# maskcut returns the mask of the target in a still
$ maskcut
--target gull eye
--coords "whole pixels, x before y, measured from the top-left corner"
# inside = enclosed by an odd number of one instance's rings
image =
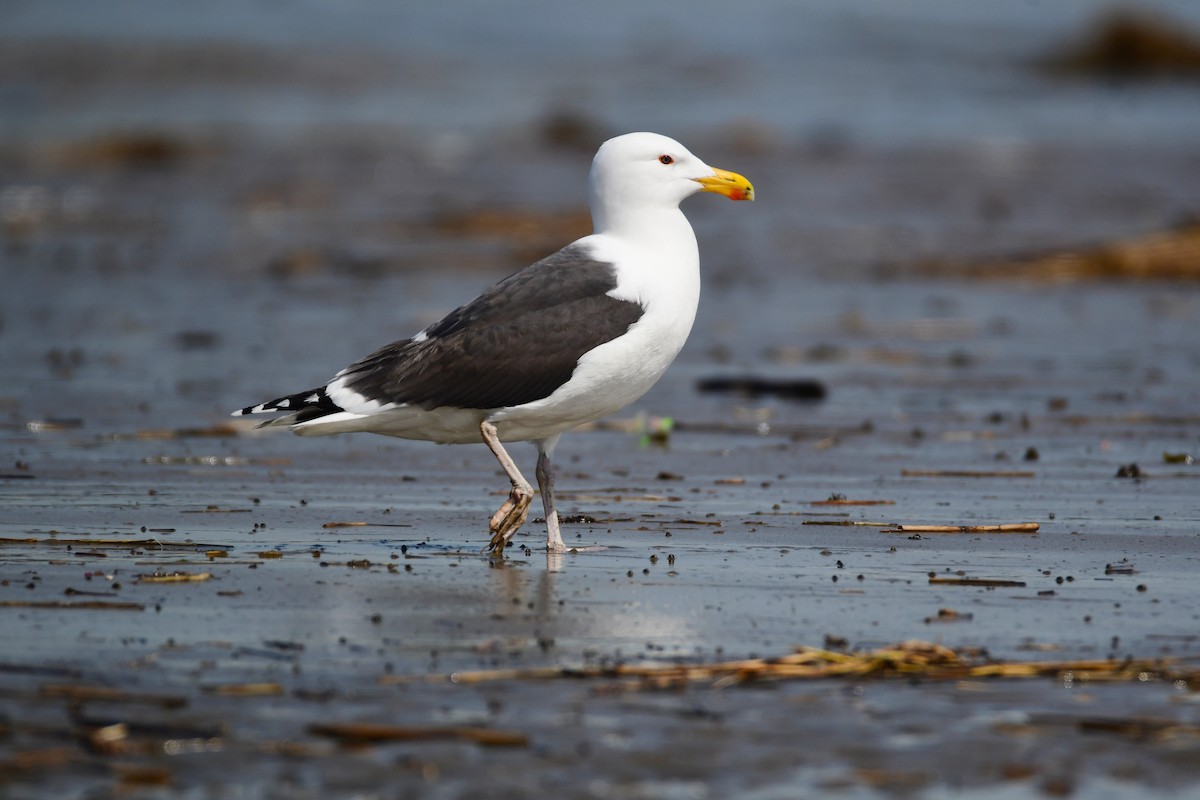
[[[669,165],[675,162],[672,156],[666,154],[662,154],[658,159],[661,164],[665,165]]]

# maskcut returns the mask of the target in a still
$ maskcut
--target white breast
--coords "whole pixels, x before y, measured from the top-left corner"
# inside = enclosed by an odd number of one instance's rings
[[[683,224],[657,228],[652,242],[631,243],[625,240],[596,234],[583,240],[597,259],[615,264],[618,272],[618,287],[610,293],[614,297],[639,303],[646,311],[623,335],[584,354],[570,381],[544,399],[521,406],[500,410],[491,416],[503,440],[541,439],[609,415],[636,401],[656,383],[682,349],[694,322],[700,291],[699,260],[694,234],[682,214],[676,211],[675,217],[661,222]]]

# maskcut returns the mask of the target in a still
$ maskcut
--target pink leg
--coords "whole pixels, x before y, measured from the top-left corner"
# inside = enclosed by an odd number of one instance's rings
[[[489,522],[489,531],[493,534],[488,550],[502,552],[512,537],[527,519],[529,507],[533,496],[532,486],[524,478],[511,458],[498,439],[495,425],[485,420],[479,425],[483,440],[495,456],[509,478],[512,486],[509,498],[491,518]]]

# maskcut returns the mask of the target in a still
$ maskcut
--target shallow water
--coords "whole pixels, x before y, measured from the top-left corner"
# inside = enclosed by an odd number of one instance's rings
[[[500,30],[490,6],[465,16],[433,11],[407,25],[369,3],[350,16],[314,2],[283,18],[255,3],[185,21],[142,6],[103,21],[27,3],[11,18],[4,106],[0,320],[0,539],[0,571],[0,785],[7,796],[459,797],[552,795],[560,797],[1195,796],[1197,703],[1187,682],[841,680],[649,691],[614,681],[403,682],[404,678],[490,668],[682,663],[785,654],[797,645],[873,648],[915,637],[1011,660],[1196,657],[1200,468],[1163,457],[1200,454],[1200,298],[1192,285],[1148,283],[1036,285],[913,278],[914,265],[1077,245],[1157,230],[1196,210],[1200,171],[1186,86],[1114,91],[1044,82],[1020,66],[1028,54],[1076,29],[1087,4],[1008,12],[933,4],[902,19],[873,5],[756,6],[721,38],[726,10],[704,7],[667,37],[645,33],[650,9],[598,20],[581,43],[562,16],[530,4]],[[506,486],[486,450],[350,436],[308,440],[251,432],[227,411],[318,382],[377,345],[420,329],[492,281],[576,235],[589,153],[537,132],[548,111],[584,98],[598,128],[668,128],[714,164],[748,174],[762,199],[753,206],[700,197],[687,203],[703,252],[705,288],[696,331],[663,382],[608,427],[568,434],[558,450],[562,511],[590,518],[564,530],[585,551],[547,559],[532,520],[503,563],[483,557],[486,521]],[[423,740],[344,749],[311,727],[330,720],[499,729],[525,737],[514,747]],[[699,392],[701,378],[742,375],[818,380],[829,393],[820,403]],[[881,523],[967,525],[1039,522],[1037,534],[886,534]],[[96,145],[144,127],[166,138],[132,154]],[[550,74],[528,53],[531,42],[580,56]],[[995,588],[930,584],[929,575],[1024,582]],[[778,93],[781,61],[797,92],[795,103],[763,102]],[[665,416],[676,424],[664,445],[639,433]],[[155,584],[138,577],[180,570],[209,579]],[[127,693],[78,699],[61,684]],[[833,494],[887,505],[822,507]],[[663,104],[659,79],[677,81],[684,96]],[[719,114],[699,96],[702,89],[732,98]],[[135,608],[40,607],[36,604],[131,603]],[[438,61],[405,48],[443,40]],[[65,58],[83,40],[94,69]],[[60,544],[71,537],[143,543]],[[407,57],[429,69],[394,75]],[[1136,463],[1141,479],[1114,477]]]
[[[50,750],[50,766],[6,770],[11,796],[71,796],[149,781],[203,797],[239,789],[249,796],[471,796],[483,782],[502,795],[682,797],[976,793],[982,797],[1185,790],[1196,778],[1193,738],[1088,733],[1088,721],[1142,719],[1196,725],[1192,686],[877,682],[609,695],[588,684],[513,681],[482,687],[380,685],[381,677],[521,666],[689,661],[779,654],[835,636],[856,650],[918,637],[1011,659],[1195,656],[1196,467],[1163,464],[1163,454],[1197,450],[1196,299],[1185,286],[1038,287],[781,277],[787,295],[754,284],[710,285],[696,335],[667,378],[623,418],[670,416],[678,423],[666,447],[647,445],[637,433],[601,430],[569,434],[560,447],[562,510],[599,520],[566,525],[567,540],[600,550],[547,559],[531,522],[503,565],[482,556],[486,514],[500,501],[505,482],[482,447],[441,447],[364,436],[306,440],[235,431],[200,437],[176,429],[226,424],[226,410],[323,377],[394,329],[412,331],[490,278],[476,273],[359,278],[190,275],[175,266],[112,273],[84,262],[63,276],[45,268],[15,274],[31,304],[5,308],[5,372],[30,376],[7,390],[9,462],[0,534],[9,538],[147,538],[188,548],[5,545],[0,601],[132,602],[140,611],[6,608],[4,672],[10,759]],[[308,727],[328,719],[422,725],[475,724],[522,732],[531,744],[511,751],[443,741],[341,751]],[[819,379],[831,394],[815,405],[697,393],[698,378],[747,373]],[[844,520],[964,525],[1039,521],[1038,534],[912,535],[806,523]],[[69,703],[36,693],[63,682],[181,697],[183,708],[142,710],[136,701]],[[67,744],[79,730],[117,719],[135,722],[129,740],[149,743],[116,756]],[[1023,581],[1024,587],[995,589],[930,585],[928,574]],[[904,470],[1030,471],[1031,478],[909,477]],[[210,572],[211,581],[171,585],[137,583],[156,571]],[[267,682],[283,694],[223,699],[215,686]],[[833,508],[810,505],[835,494],[893,505]],[[714,250],[740,234],[742,208],[720,206],[731,218]],[[1127,463],[1142,465],[1144,480],[1113,477]],[[934,621],[948,607],[960,620]]]

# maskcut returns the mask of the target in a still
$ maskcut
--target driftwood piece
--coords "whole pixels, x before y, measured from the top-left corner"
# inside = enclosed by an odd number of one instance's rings
[[[1040,529],[1039,523],[1032,522],[1019,523],[973,525],[949,525],[915,524],[896,525],[880,532],[887,533],[926,533],[957,534],[966,533],[970,534],[983,533],[1037,533]]]
[[[309,733],[333,738],[346,743],[353,744],[405,741],[425,741],[447,739],[458,739],[489,746],[527,746],[530,738],[523,732],[474,726],[413,726],[350,722],[332,722],[328,723],[315,723],[309,726]]]

